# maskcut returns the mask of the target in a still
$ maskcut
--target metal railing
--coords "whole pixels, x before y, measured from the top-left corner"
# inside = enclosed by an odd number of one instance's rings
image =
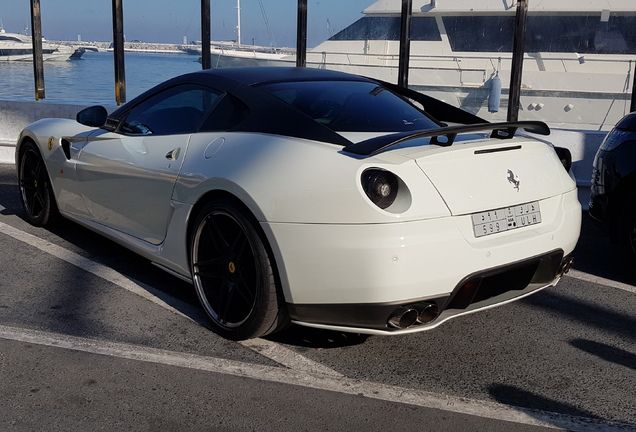
[[[518,0],[517,4],[509,91],[507,119],[512,122],[518,119],[521,91],[522,87],[521,83],[524,52],[525,33],[528,8],[528,0]],[[126,85],[124,61],[124,41],[123,0],[112,0],[113,38],[115,65],[114,75],[116,103],[120,105],[126,102]],[[31,0],[31,14],[34,74],[35,84],[35,100],[45,99],[42,47],[40,0]],[[408,82],[409,64],[411,60],[410,53],[410,25],[412,17],[412,0],[402,0],[400,35],[400,46],[398,62],[398,84],[407,88]],[[296,67],[307,67],[307,0],[298,0],[297,13]],[[212,68],[211,39],[210,0],[201,0],[201,17],[202,53],[201,62],[203,70]],[[634,73],[630,107],[630,111],[636,111],[636,75]]]

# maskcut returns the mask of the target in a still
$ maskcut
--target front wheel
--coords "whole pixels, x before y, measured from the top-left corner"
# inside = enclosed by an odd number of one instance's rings
[[[31,224],[41,227],[49,225],[57,219],[59,213],[56,204],[52,188],[46,167],[43,159],[36,145],[32,142],[25,142],[20,149],[18,163],[18,178],[22,205],[26,213],[26,218]]]
[[[273,260],[265,242],[251,216],[239,205],[232,201],[223,199],[210,202],[200,212],[195,222],[190,241],[191,253],[191,269],[195,288],[201,304],[212,321],[213,330],[222,336],[234,340],[241,340],[263,336],[281,328],[288,320],[286,310],[278,284]]]

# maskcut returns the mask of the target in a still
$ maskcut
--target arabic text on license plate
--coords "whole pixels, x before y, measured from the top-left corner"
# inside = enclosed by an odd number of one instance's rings
[[[472,220],[475,237],[480,237],[531,225],[541,223],[541,214],[538,201],[535,202],[478,213],[472,215]]]

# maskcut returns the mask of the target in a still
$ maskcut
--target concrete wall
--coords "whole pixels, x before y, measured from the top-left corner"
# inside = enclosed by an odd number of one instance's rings
[[[54,104],[43,102],[32,102],[6,101],[0,100],[0,163],[14,163],[14,152],[18,136],[23,128],[27,125],[37,120],[44,118],[75,118],[76,114],[86,106],[63,104]]]
[[[52,104],[44,102],[27,102],[5,101],[0,100],[0,163],[14,163],[14,151],[17,139],[22,128],[36,120],[49,117],[68,118],[75,118],[76,114],[85,106],[61,104]],[[591,131],[578,131],[553,129],[549,137],[536,136],[540,139],[546,138],[555,145],[568,148],[571,152],[573,157],[573,165],[572,170],[576,178],[579,189],[579,198],[585,210],[588,206],[589,190],[591,179],[592,163],[595,154],[607,132]]]

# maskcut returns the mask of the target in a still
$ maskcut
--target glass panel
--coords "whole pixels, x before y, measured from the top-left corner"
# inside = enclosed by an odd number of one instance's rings
[[[526,38],[526,51],[523,70],[519,119],[524,120],[543,120],[553,127],[606,130],[629,111],[633,76],[632,70],[636,45],[636,8],[630,6],[632,12],[606,11],[583,12],[577,9],[568,13],[556,12],[544,3],[534,8],[530,1]],[[441,40],[412,40],[409,76],[409,86],[491,121],[505,121],[507,116],[510,75],[516,8],[493,3],[489,9],[478,10],[443,9],[446,3],[438,2],[414,11],[414,21],[420,17],[434,18],[440,27]]]
[[[311,67],[336,70],[396,82],[399,48],[401,2],[394,2],[392,6],[381,5],[379,11],[370,11],[369,7],[374,5],[372,0],[347,0],[346,2],[334,0],[313,1],[308,2],[308,41],[307,66]],[[424,25],[417,25],[420,37],[434,37]],[[397,3],[397,11],[392,7]]]
[[[631,12],[623,12],[619,10],[586,12],[547,12],[530,2],[526,41],[526,54],[523,67],[521,99],[519,118],[529,120],[541,120],[556,128],[588,130],[608,130],[629,111],[633,78],[633,63],[636,50],[636,18],[633,7]]]
[[[400,17],[389,16],[385,17],[374,17],[368,16],[360,19],[330,38],[330,40],[366,40],[379,39],[396,41],[400,39],[400,28],[401,22]],[[441,36],[433,17],[413,17],[411,25],[411,40],[441,40]]]
[[[424,22],[435,30],[427,30],[428,37],[422,38],[412,37],[410,50],[409,77],[409,87],[479,116],[488,121],[505,121],[507,114],[507,100],[502,95],[507,96],[507,88],[509,84],[514,30],[514,10],[505,10],[503,3],[497,3],[496,9],[488,13],[476,13],[468,8],[462,9],[443,9],[448,3],[432,2],[427,6],[414,10],[413,15],[412,35],[417,27],[415,23]]]
[[[249,113],[248,107],[242,102],[228,94],[224,94],[220,100],[209,114],[199,130],[202,131],[215,131],[228,130],[243,120]]]
[[[128,101],[155,85],[172,77],[202,69],[198,61],[201,55],[200,0],[187,0],[162,2],[160,8],[154,0],[124,1],[123,6],[126,43],[125,67],[126,71],[126,92]],[[87,49],[80,61],[45,61],[46,102],[64,102],[84,105],[97,104],[111,106],[115,104],[114,90],[113,57],[110,45],[112,38],[112,19],[111,2],[78,2],[73,12],[79,19],[68,21],[69,8],[62,0],[48,0],[42,4],[43,35],[50,41],[65,41],[64,46],[81,46]],[[280,47],[296,47],[296,31],[297,0],[243,0],[213,1],[211,3],[211,31],[215,46],[213,65],[218,67],[227,66],[263,64],[279,64],[295,67],[295,50]],[[33,100],[33,69],[30,61],[20,62],[0,62],[1,76],[11,78],[0,82],[0,98],[14,98],[22,100]],[[10,2],[3,12],[3,26],[17,33],[21,32],[30,15],[29,2]],[[241,23],[238,29],[239,6]],[[241,43],[237,43],[240,29]]]
[[[442,40],[440,32],[434,17],[427,17],[413,16],[411,24],[411,41],[440,41]]]
[[[602,21],[600,15],[592,16],[530,16],[528,22],[528,38],[526,42],[526,52],[576,52],[582,54],[611,54],[615,53],[620,54],[632,53],[636,52],[636,16],[610,16],[607,21]]]
[[[235,67],[264,66],[295,66],[295,60],[297,4],[297,0],[278,0],[274,2],[267,2],[260,0],[231,0],[223,2],[211,1],[212,68]]]
[[[334,35],[330,40],[361,40],[376,39],[399,40],[400,32],[400,17],[363,17],[346,28]]]
[[[266,85],[261,87],[312,118],[316,121],[336,131],[385,131],[398,132],[431,128],[438,126],[418,109],[402,98],[383,88],[371,83],[354,81],[313,81],[307,82],[283,83]]]
[[[451,47],[452,51],[485,52],[512,52],[514,29],[514,17],[510,16],[448,16],[442,18],[446,29]]]
[[[69,6],[64,0],[47,0],[42,3],[42,32],[47,41],[43,41],[46,97],[43,102],[71,103],[81,105],[101,104],[107,106],[115,106],[113,52],[109,51],[112,39],[112,2],[76,2],[72,12],[77,19],[68,20]],[[201,69],[198,58],[184,55],[182,49],[186,40],[200,39],[200,0],[184,0],[180,2],[170,2],[164,7],[153,9],[154,2],[150,0],[129,1],[123,0],[126,52],[125,56],[127,100],[131,100],[149,88],[172,77]],[[32,59],[28,58],[23,61],[0,61],[0,72],[3,78],[0,82],[0,99],[34,100]],[[11,31],[22,34],[25,25],[30,35],[30,10],[28,2],[5,2],[2,20],[8,35]],[[85,50],[79,59],[68,59],[78,47]],[[31,55],[29,39],[25,49]]]
[[[119,130],[125,134],[142,135],[164,135],[194,133],[202,121],[204,115],[213,105],[220,94],[205,87],[190,84],[173,87],[165,90],[140,103],[129,112],[126,118],[121,124]]]

